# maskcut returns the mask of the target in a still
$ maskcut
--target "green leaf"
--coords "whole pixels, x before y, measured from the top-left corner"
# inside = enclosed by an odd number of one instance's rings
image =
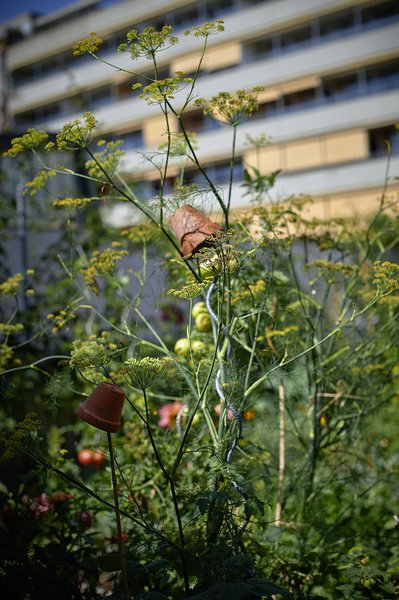
[[[270,582],[260,579],[254,578],[245,583],[224,583],[218,584],[199,594],[189,599],[192,600],[246,600],[250,598],[252,600],[269,598],[273,595],[278,594],[285,598],[292,598],[292,594],[284,590],[278,586]],[[189,600],[188,597],[183,600]]]
[[[144,568],[148,570],[161,570],[159,569],[170,567],[170,562],[166,559],[157,559],[146,564]]]
[[[112,572],[121,570],[121,564],[120,557],[119,553],[112,553],[98,557],[96,563],[98,567],[101,571],[108,572]]]
[[[197,502],[198,504],[199,509],[201,513],[201,515],[203,515],[207,512],[209,504],[209,498],[204,496],[200,497],[199,497]]]
[[[289,592],[276,585],[271,582],[261,579],[255,578],[248,581],[249,587],[250,585],[251,590],[262,595],[270,595],[279,594],[285,598],[291,598],[292,594]]]
[[[168,600],[167,596],[159,592],[153,591],[149,592],[146,592],[135,595],[135,600]]]
[[[223,584],[218,584],[212,587],[198,595],[190,598],[194,600],[244,600],[250,591],[249,586],[244,583],[221,583]],[[185,598],[184,600],[189,600],[189,598]]]
[[[251,182],[251,176],[248,170],[246,169],[244,169],[243,174],[243,180],[247,182]]]

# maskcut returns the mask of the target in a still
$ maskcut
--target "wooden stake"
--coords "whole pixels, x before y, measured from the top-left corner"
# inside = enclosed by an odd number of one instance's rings
[[[122,534],[120,512],[119,506],[118,491],[115,467],[114,455],[113,450],[111,433],[107,432],[112,478],[113,491],[117,528],[118,542],[121,566],[122,578],[122,596],[123,600],[129,600],[129,592],[125,556],[124,551],[124,547],[122,539]]]
[[[279,388],[279,473],[276,505],[275,514],[275,525],[279,527],[281,523],[282,503],[282,493],[284,481],[285,463],[285,433],[284,429],[285,425],[284,418],[285,420],[285,392],[283,383],[280,383]]]

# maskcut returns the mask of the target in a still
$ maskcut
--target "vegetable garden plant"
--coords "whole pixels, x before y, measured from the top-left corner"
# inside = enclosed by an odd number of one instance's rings
[[[44,264],[11,275],[0,284],[4,302],[1,327],[2,445],[3,464],[0,583],[6,598],[129,598],[153,600],[187,598],[243,600],[269,598],[389,599],[398,596],[397,483],[398,438],[394,428],[399,396],[398,330],[399,268],[393,259],[399,236],[396,202],[384,187],[376,212],[369,220],[334,218],[326,221],[306,216],[311,199],[300,195],[271,202],[268,194],[279,173],[262,174],[256,165],[246,166],[243,188],[249,207],[238,213],[231,210],[237,128],[257,110],[257,89],[218,94],[207,101],[196,97],[196,83],[209,37],[224,31],[221,20],[185,32],[203,39],[203,53],[192,78],[181,73],[159,80],[157,55],[178,41],[169,27],[129,32],[119,51],[150,60],[152,72],[141,85],[130,71],[143,99],[165,115],[165,141],[157,152],[147,157],[159,174],[159,193],[150,202],[142,200],[124,172],[122,144],[100,139],[96,119],[90,112],[64,126],[54,138],[34,128],[14,140],[5,155],[23,163],[26,153],[32,153],[38,169],[24,189],[33,204],[39,197],[65,226]],[[125,399],[120,428],[113,438],[122,532],[117,535],[106,434],[75,417],[76,407],[104,380],[124,389]],[[195,105],[230,128],[232,143],[230,181],[223,191],[212,181],[198,158],[195,137],[184,127],[184,113]],[[185,253],[167,222],[176,209],[189,205],[218,225],[195,252]],[[139,223],[121,231],[106,229],[97,216],[100,204],[132,203],[140,217]],[[56,177],[78,179],[95,192],[83,197],[59,196],[51,201],[44,197]],[[55,153],[85,155],[83,168],[55,167],[47,159]],[[86,53],[101,61],[101,40],[93,34],[73,48],[76,55]],[[202,175],[203,186],[186,184],[186,167],[195,167]],[[179,171],[171,188],[166,187],[171,166]],[[125,585],[121,576],[120,547],[125,552]],[[180,123],[180,133],[171,131],[171,115]],[[132,257],[140,257],[140,268],[132,268]],[[157,290],[150,303],[150,292],[156,280]]]

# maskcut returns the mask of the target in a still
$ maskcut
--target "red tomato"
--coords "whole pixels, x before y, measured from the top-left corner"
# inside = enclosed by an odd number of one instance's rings
[[[100,467],[105,461],[105,455],[103,451],[99,448],[93,451],[92,449],[84,448],[78,452],[77,460],[80,465],[85,466]]]
[[[103,451],[99,448],[96,448],[92,453],[92,464],[96,466],[100,466],[104,464],[105,460],[105,455]]]
[[[78,452],[77,459],[79,464],[85,466],[93,465],[92,464],[92,459],[93,461],[92,454],[93,454],[92,450],[85,448]]]

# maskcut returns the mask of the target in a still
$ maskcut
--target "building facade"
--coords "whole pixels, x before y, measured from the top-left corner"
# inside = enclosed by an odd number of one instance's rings
[[[65,123],[90,110],[96,115],[103,134],[123,139],[127,153],[125,165],[131,179],[147,183],[156,192],[157,176],[152,166],[143,164],[142,152],[154,150],[164,139],[165,128],[161,111],[149,107],[131,87],[138,79],[122,70],[114,70],[88,56],[73,57],[72,45],[94,31],[105,41],[98,55],[108,62],[144,75],[148,73],[148,60],[139,58],[133,65],[128,54],[116,53],[116,47],[126,40],[126,31],[151,26],[158,29],[165,23],[173,26],[175,36],[192,26],[218,19],[224,20],[225,32],[209,38],[209,47],[199,75],[197,94],[208,99],[219,92],[263,86],[259,99],[259,108],[250,120],[238,128],[233,203],[236,208],[244,207],[247,201],[240,182],[244,166],[257,165],[263,174],[282,170],[270,195],[280,199],[295,194],[309,194],[315,198],[314,212],[323,217],[367,212],[374,206],[382,191],[389,163],[388,184],[391,195],[397,194],[399,188],[393,177],[399,175],[399,137],[395,135],[395,126],[399,121],[399,0],[163,0],[126,0],[104,5],[96,0],[81,0],[66,9],[41,17],[26,15],[2,25],[1,83],[2,103],[1,126],[4,132],[22,133],[29,126],[56,132]],[[187,129],[196,132],[200,158],[217,185],[227,186],[230,161],[231,128],[219,124],[193,105],[185,111],[184,122]],[[159,55],[158,62],[163,78],[181,70],[189,76],[196,69],[202,40],[181,35],[181,42]],[[248,137],[257,138],[264,133],[272,142],[255,149],[248,144]],[[187,169],[187,182],[199,182],[199,172]],[[178,132],[177,120],[170,125]]]

